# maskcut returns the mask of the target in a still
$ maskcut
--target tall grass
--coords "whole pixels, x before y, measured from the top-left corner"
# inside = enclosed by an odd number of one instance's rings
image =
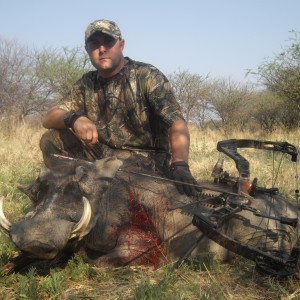
[[[0,299],[131,299],[300,299],[300,285],[297,279],[293,278],[283,281],[262,276],[255,272],[253,263],[242,258],[237,257],[232,264],[224,264],[211,259],[193,259],[179,269],[174,271],[171,264],[154,271],[145,267],[129,267],[110,269],[94,268],[83,262],[79,256],[75,256],[64,268],[57,267],[43,273],[31,268],[28,272],[6,276],[1,269],[0,288]],[[0,182],[0,194],[6,198],[4,210],[9,219],[13,221],[17,219],[27,211],[31,204],[27,197],[20,192],[17,187],[19,183],[30,183],[36,178],[43,163],[41,153],[39,149],[39,140],[44,131],[38,122],[29,121],[25,123],[1,121],[0,126],[0,159],[1,163]],[[263,132],[232,132],[228,134],[210,130],[200,130],[195,127],[191,126],[191,146],[189,163],[193,174],[199,180],[211,180],[211,171],[218,158],[221,154],[216,150],[217,141],[232,138],[245,138],[281,141],[287,141],[298,147],[300,143],[300,130],[287,132],[279,131],[268,135]],[[259,178],[260,184],[270,186],[273,177],[272,173],[273,163],[272,155],[261,150],[251,150],[245,149],[240,151],[251,161],[251,174]],[[289,161],[285,158],[280,184],[287,192],[295,190],[295,171]],[[0,232],[0,266],[6,265],[10,256],[17,253],[15,248],[4,235]],[[224,169],[236,174],[234,163],[229,159],[225,159]],[[275,163],[279,162],[281,158],[276,158]]]
[[[1,163],[0,182],[0,192],[6,199],[5,203],[8,217],[14,220],[17,216],[19,211],[24,212],[24,210],[29,203],[28,199],[18,190],[17,185],[32,182],[37,176],[42,163],[42,158],[41,153],[39,150],[39,139],[44,131],[40,125],[40,123],[33,120],[27,123],[9,122],[2,121],[0,125],[0,138],[1,142],[0,147],[0,159]]]

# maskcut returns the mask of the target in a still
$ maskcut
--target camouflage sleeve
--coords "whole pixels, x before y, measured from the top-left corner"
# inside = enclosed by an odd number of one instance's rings
[[[170,83],[164,74],[157,69],[152,66],[147,82],[147,88],[146,86],[147,92],[148,100],[156,115],[160,116],[165,123],[170,127],[175,121],[180,120],[184,120],[181,110],[180,106],[176,99]]]
[[[84,75],[83,77],[74,84],[71,88],[67,95],[61,99],[57,105],[57,107],[61,108],[68,111],[76,111],[80,110],[81,111],[85,111],[84,99],[85,97],[85,88],[86,84],[85,82],[86,80]]]

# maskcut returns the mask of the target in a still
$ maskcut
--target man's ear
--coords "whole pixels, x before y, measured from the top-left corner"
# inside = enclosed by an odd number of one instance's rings
[[[119,45],[122,50],[123,50],[125,45],[125,41],[123,38],[121,41],[120,39]]]

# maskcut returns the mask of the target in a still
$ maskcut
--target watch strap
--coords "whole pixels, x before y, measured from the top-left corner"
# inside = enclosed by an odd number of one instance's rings
[[[66,127],[69,128],[70,128],[70,121],[72,114],[72,112],[71,111],[67,111],[64,116],[63,120]]]
[[[74,112],[68,111],[64,116],[63,120],[65,125],[67,128],[71,128],[73,129],[74,124],[77,119],[82,116],[86,116],[85,112],[83,111],[78,111]]]
[[[70,118],[70,128],[74,129],[73,128],[74,124],[76,121],[76,120],[82,116],[86,116],[86,115],[84,111],[77,111],[73,113]]]

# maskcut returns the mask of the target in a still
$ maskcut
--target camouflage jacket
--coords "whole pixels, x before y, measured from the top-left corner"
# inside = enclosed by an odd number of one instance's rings
[[[169,148],[168,129],[176,120],[183,119],[179,105],[175,98],[169,82],[165,76],[156,68],[151,65],[139,62],[126,58],[128,62],[118,74],[111,78],[105,79],[99,77],[97,71],[91,71],[85,74],[73,87],[69,94],[62,101],[59,106],[67,110],[74,111],[80,110],[85,112],[89,119],[96,124],[98,131],[100,143],[115,149],[127,149],[147,151],[153,151],[157,153],[169,153]]]

